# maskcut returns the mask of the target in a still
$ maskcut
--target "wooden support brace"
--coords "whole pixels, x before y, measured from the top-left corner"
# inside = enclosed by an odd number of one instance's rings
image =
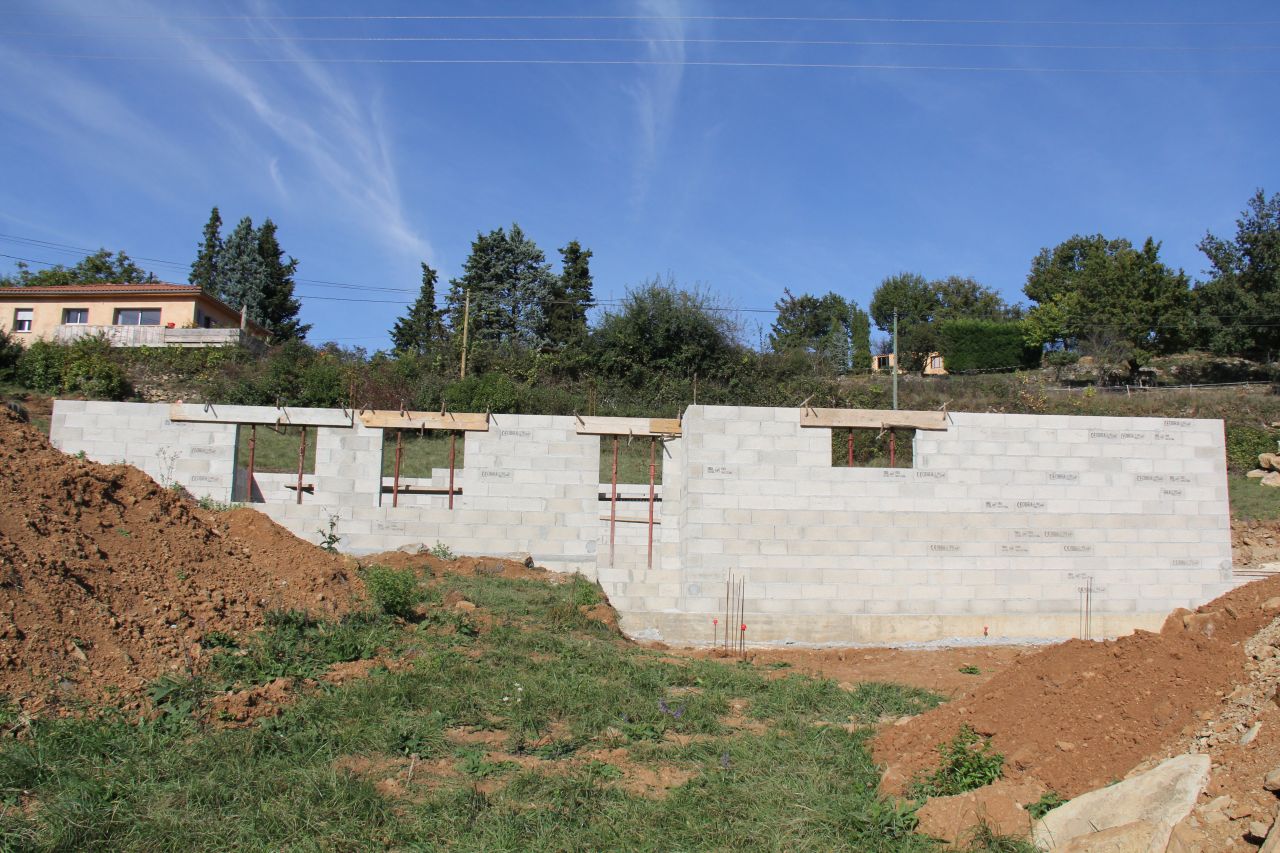
[[[457,431],[489,431],[489,418],[487,414],[479,413],[463,413],[447,412],[443,414],[432,412],[379,410],[371,410],[359,414],[360,421],[368,428],[418,429],[422,430],[429,429]]]

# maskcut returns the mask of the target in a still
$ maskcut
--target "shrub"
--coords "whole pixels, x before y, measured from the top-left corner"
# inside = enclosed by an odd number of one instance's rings
[[[943,762],[931,773],[919,775],[909,786],[908,792],[911,797],[918,800],[934,797],[954,795],[992,783],[1000,778],[1003,765],[1003,756],[991,750],[989,738],[979,735],[971,726],[963,725],[951,741],[938,747]]]
[[[35,340],[20,357],[17,366],[17,379],[25,387],[44,394],[56,394],[61,391],[63,367],[65,358],[66,348],[43,340]]]
[[[0,380],[8,380],[14,377],[17,365],[25,349],[6,331],[0,328]]]
[[[79,393],[91,398],[114,400],[122,399],[126,395],[127,385],[123,370],[112,360],[110,343],[102,337],[86,337],[76,341],[65,349],[60,390],[64,393]]]
[[[507,376],[496,373],[489,373],[479,376],[471,376],[449,385],[444,392],[444,401],[449,410],[456,411],[506,413],[516,413],[519,409],[519,391],[514,382]]]
[[[416,572],[412,569],[395,569],[385,566],[375,565],[366,570],[364,577],[365,584],[373,601],[381,611],[393,616],[407,617],[412,615],[413,607],[425,599],[425,592],[420,585]]]
[[[1226,454],[1229,468],[1234,471],[1246,471],[1257,467],[1259,455],[1263,453],[1276,453],[1279,449],[1277,442],[1280,437],[1280,432],[1255,426],[1254,425],[1227,425],[1226,432]]]
[[[1042,818],[1050,811],[1066,803],[1068,800],[1054,791],[1047,791],[1036,801],[1025,806],[1034,821]]]
[[[1026,345],[1024,325],[1020,322],[980,320],[976,319],[957,319],[939,323],[937,332],[939,348],[948,373],[1021,368],[1028,369],[1037,366],[1040,359],[1040,348]]]

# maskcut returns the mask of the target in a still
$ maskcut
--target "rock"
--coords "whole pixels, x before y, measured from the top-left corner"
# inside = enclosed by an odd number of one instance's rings
[[[1146,820],[1138,820],[1123,825],[1076,837],[1066,844],[1054,847],[1055,853],[1148,853],[1158,828]]]
[[[1277,464],[1277,458],[1276,454],[1270,453],[1263,453],[1258,456],[1258,462],[1259,468],[1268,471],[1275,471],[1280,465]]]
[[[395,550],[399,552],[412,555],[416,555],[425,553],[429,550],[425,543],[412,543],[401,546]]]
[[[1260,469],[1254,469],[1247,472],[1246,476],[1247,478],[1256,479],[1264,477],[1267,471]]]
[[[1280,791],[1280,766],[1267,774],[1264,780],[1263,785],[1264,789],[1272,792],[1276,792]]]
[[[1264,601],[1261,606],[1264,611],[1271,612],[1280,611],[1280,597],[1273,597]]]
[[[1226,619],[1226,615],[1221,611],[1215,610],[1201,613],[1192,613],[1183,617],[1183,626],[1187,633],[1201,634],[1207,637],[1213,637],[1219,627]],[[1280,477],[1279,472],[1276,477]]]
[[[1067,843],[1078,837],[1144,820],[1155,828],[1145,849],[1157,853],[1167,846],[1173,827],[1191,811],[1208,782],[1211,764],[1209,755],[1180,755],[1163,762],[1152,769],[1110,786],[1086,793],[1051,811],[1034,826],[1034,839],[1038,846],[1046,849]]]
[[[1057,741],[1055,745],[1061,752],[1073,752],[1076,748],[1074,743],[1063,741]]]
[[[1280,487],[1280,472],[1275,471],[1271,471],[1259,480],[1261,485],[1271,487]]]
[[[1270,830],[1270,825],[1262,821],[1255,820],[1250,822],[1248,830],[1248,835],[1257,841],[1260,842],[1266,838]]]
[[[1240,745],[1247,745],[1253,741],[1257,736],[1262,726],[1261,722],[1256,722],[1246,730],[1241,736],[1239,740]]]
[[[954,843],[966,842],[980,823],[984,823],[998,834],[1025,837],[1028,833],[1031,822],[1030,816],[1022,804],[1036,801],[1046,790],[1032,779],[1014,781],[1001,780],[980,788],[957,795],[930,799],[917,813],[919,820],[918,832]]]

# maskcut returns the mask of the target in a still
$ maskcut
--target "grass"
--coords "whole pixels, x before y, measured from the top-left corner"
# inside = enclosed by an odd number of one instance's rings
[[[330,623],[283,612],[252,637],[207,636],[214,664],[198,679],[164,681],[153,694],[161,712],[142,719],[121,711],[0,727],[0,800],[0,849],[248,849],[659,850],[738,849],[930,851],[942,848],[915,832],[914,804],[881,798],[866,743],[870,728],[847,731],[842,724],[921,712],[940,700],[926,691],[892,684],[865,684],[850,692],[826,680],[745,664],[680,659],[631,646],[578,610],[600,599],[598,587],[582,579],[555,585],[493,577],[448,576],[433,581],[427,618],[408,623],[370,612]],[[315,678],[332,662],[374,657],[386,663],[359,680],[307,689],[281,714],[242,728],[221,728],[207,703],[219,692],[282,677]],[[486,624],[481,631],[460,631],[441,601],[453,591],[477,604]],[[649,797],[626,784],[644,773],[671,775],[669,790]],[[468,743],[458,732],[488,731],[499,746]]]
[[[1232,518],[1239,520],[1268,520],[1280,518],[1280,489],[1261,485],[1256,479],[1250,479],[1241,474],[1228,474],[1229,498]]]
[[[618,437],[618,483],[623,484],[649,484],[650,441],[646,438],[637,438],[630,441],[625,437]],[[611,436],[600,436],[600,483],[607,484],[611,483],[613,458],[613,442]],[[660,440],[654,443],[655,483],[661,485],[664,457],[668,454]]]
[[[434,469],[448,470],[449,458],[451,439],[449,433],[434,431],[419,432],[403,430],[401,466],[401,478],[430,478]],[[396,430],[385,430],[382,454],[382,477],[393,477],[396,442]],[[455,467],[458,471],[463,467],[465,439],[459,434],[456,444]]]
[[[256,473],[297,473],[301,431],[296,427],[282,427],[282,433],[265,426],[260,426],[255,430],[254,467]],[[249,460],[249,444],[251,429],[245,425],[237,430],[236,465],[240,468],[247,468]],[[309,428],[307,434],[307,447],[304,462],[304,474],[314,474],[318,428]]]

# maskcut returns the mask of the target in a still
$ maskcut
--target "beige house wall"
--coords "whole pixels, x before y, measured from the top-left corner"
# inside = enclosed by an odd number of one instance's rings
[[[39,294],[33,287],[0,293],[0,321],[14,339],[23,344],[39,339],[51,340],[61,325],[65,309],[88,309],[88,326],[114,326],[116,310],[132,308],[161,309],[160,327],[173,323],[177,329],[197,324],[197,306],[199,302],[200,316],[210,316],[218,328],[238,328],[240,323],[238,314],[215,302],[186,296],[179,298],[156,295],[124,296],[113,294]],[[15,331],[17,309],[33,309],[33,320],[30,332]]]

